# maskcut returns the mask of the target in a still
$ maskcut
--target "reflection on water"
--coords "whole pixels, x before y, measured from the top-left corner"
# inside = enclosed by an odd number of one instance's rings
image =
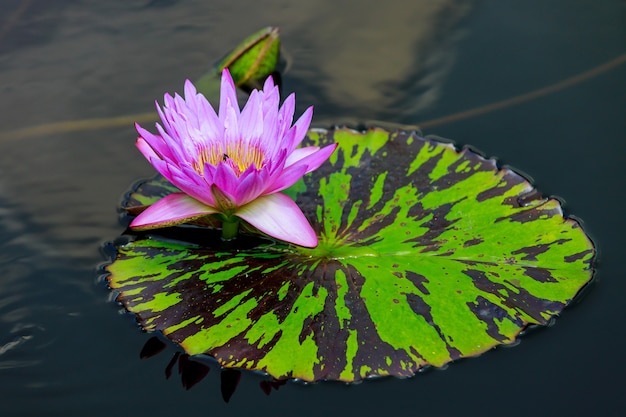
[[[228,403],[236,391],[241,381],[243,373],[240,370],[228,368],[221,368],[213,358],[203,356],[191,357],[187,354],[183,353],[179,350],[176,350],[165,368],[164,374],[165,378],[169,380],[174,374],[178,375],[181,384],[184,389],[189,390],[207,377],[212,369],[214,373],[219,371],[220,387],[220,391],[223,401]],[[167,347],[166,342],[162,341],[159,337],[153,336],[147,340],[140,353],[140,359],[146,359],[151,358],[165,351]],[[277,391],[289,381],[286,379],[279,380],[269,377],[265,377],[259,381],[259,387],[266,395],[270,395],[273,391]]]
[[[311,2],[303,23],[306,27],[319,25],[325,28],[294,37],[295,48],[306,48],[312,51],[324,51],[320,54],[308,54],[303,63],[302,75],[315,91],[314,95],[304,99],[314,102],[327,102],[333,107],[340,107],[343,113],[340,117],[371,119],[373,115],[382,120],[398,120],[398,112],[417,112],[431,105],[437,100],[442,83],[454,62],[455,44],[462,32],[458,26],[459,22],[471,9],[475,1],[465,0],[449,0],[434,2],[426,0],[412,1],[395,0],[386,2],[372,1],[350,1],[347,10],[351,11],[337,19],[334,8],[319,8],[317,3]],[[398,108],[399,101],[407,89],[412,91],[414,99],[410,109]],[[334,113],[319,115],[336,123],[338,114]]]
[[[54,296],[51,286],[42,286],[34,285],[42,271],[38,264],[45,263],[46,256],[52,254],[54,250],[38,240],[26,220],[19,218],[14,211],[15,207],[0,199],[0,233],[3,239],[0,243],[0,307],[0,370],[12,370],[40,364],[45,360],[39,351],[49,343],[51,335],[47,334],[49,319],[59,313],[60,308],[50,303],[50,299]],[[47,263],[46,268],[52,265]]]
[[[268,399],[255,381],[244,377],[228,407],[224,409],[216,373],[187,392],[162,377],[171,359],[161,354],[145,362],[135,359],[148,337],[138,331],[132,319],[122,320],[102,285],[94,285],[100,245],[122,233],[115,210],[123,192],[137,179],[154,175],[152,169],[134,148],[135,133],[132,126],[34,137],[0,143],[0,361],[1,415],[99,415],[112,412],[163,415],[194,413],[341,415],[399,414],[418,409],[424,415],[460,415],[470,409],[490,414],[537,415],[536,404],[519,400],[532,394],[547,414],[611,415],[620,396],[603,369],[579,364],[610,358],[615,369],[623,365],[623,336],[615,335],[615,317],[623,317],[624,284],[612,278],[623,275],[616,260],[622,255],[624,226],[611,223],[610,208],[625,205],[623,193],[606,192],[612,187],[623,189],[624,122],[624,65],[591,81],[559,92],[541,101],[429,131],[478,145],[490,154],[508,155],[508,160],[538,178],[547,193],[563,193],[575,213],[586,219],[603,252],[605,281],[574,311],[567,311],[550,332],[510,350],[490,353],[480,360],[456,363],[447,371],[405,381],[385,380],[348,388],[334,384],[321,384],[309,390],[289,383]],[[0,132],[60,121],[119,116],[149,112],[166,91],[180,91],[185,78],[195,79],[242,37],[268,25],[279,26],[290,66],[283,78],[285,91],[296,91],[300,107],[315,105],[314,124],[323,127],[346,119],[415,122],[478,106],[548,85],[612,59],[626,52],[623,3],[574,0],[514,2],[446,1],[325,1],[135,0],[112,2],[89,0],[2,0],[0,15]],[[564,398],[587,398],[596,386],[595,401],[574,404]]]
[[[15,39],[27,27],[33,40],[22,44],[11,44],[4,40],[5,50],[0,55],[4,99],[0,103],[0,114],[13,114],[1,122],[4,130],[56,121],[122,115],[151,110],[150,100],[162,97],[163,91],[179,91],[185,78],[198,78],[217,59],[244,36],[269,23],[279,22],[286,50],[293,61],[293,77],[310,86],[306,90],[315,92],[302,99],[323,105],[319,115],[342,108],[341,116],[384,119],[392,115],[407,86],[420,95],[414,108],[418,110],[435,101],[443,78],[454,61],[453,43],[459,36],[458,22],[469,12],[474,1],[464,0],[432,2],[427,0],[412,1],[392,0],[387,2],[351,0],[342,4],[342,10],[337,9],[335,2],[300,2],[286,6],[280,1],[248,4],[245,14],[234,12],[231,1],[198,2],[185,8],[173,2],[166,4],[142,1],[125,3],[66,1],[55,2],[54,9],[39,1],[32,4],[13,27]],[[30,111],[13,112],[16,107]]]

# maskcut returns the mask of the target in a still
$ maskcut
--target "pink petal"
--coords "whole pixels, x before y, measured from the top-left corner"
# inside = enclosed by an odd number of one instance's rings
[[[238,120],[239,116],[239,109],[233,106],[229,106],[225,108],[224,112],[220,111],[220,117],[223,122],[224,130],[223,137],[224,143],[231,143],[236,142],[241,139]],[[237,105],[235,102],[235,106]]]
[[[285,189],[296,183],[306,172],[307,168],[307,164],[297,164],[289,167],[286,167],[264,192],[264,194],[269,194],[277,192]]]
[[[307,108],[300,118],[296,122],[292,128],[292,130],[295,129],[295,135],[292,141],[290,149],[288,148],[290,152],[292,151],[299,145],[306,135],[309,129],[312,118],[313,112],[313,106]]]
[[[265,167],[271,173],[273,178],[275,178],[274,173],[284,170],[286,160],[288,156],[287,150],[283,148],[277,151],[273,158],[268,161]]]
[[[258,90],[253,90],[246,104],[242,110],[238,121],[240,134],[242,141],[255,143],[263,135],[264,129],[262,105],[260,96]]]
[[[182,191],[205,205],[213,207],[215,204],[211,191],[204,179],[197,174],[193,169],[184,166],[179,167],[157,158],[153,158],[149,161],[157,171],[166,178],[169,182]]]
[[[159,158],[151,158],[149,161],[155,169],[169,181],[176,186],[179,186],[175,182],[172,173],[172,167],[176,168],[165,161]]]
[[[190,80],[186,79],[184,86],[184,92],[185,100],[187,104],[191,111],[198,115],[198,110],[197,91],[195,87]]]
[[[326,161],[335,150],[339,144],[335,143],[323,148],[316,152],[306,156],[296,162],[292,165],[307,165],[306,173],[308,173],[319,168],[320,165]]]
[[[300,209],[292,199],[281,193],[276,194],[266,195],[258,198],[252,202],[240,208],[235,214],[266,234],[275,238],[298,245],[306,247],[315,247],[319,243],[315,232]]]
[[[280,94],[279,90],[277,86],[274,86],[269,89],[265,89],[261,92],[262,98],[262,102],[263,112],[266,113],[272,112],[277,115],[277,110],[279,107],[280,98]]]
[[[204,204],[212,207],[216,206],[215,201],[208,185],[204,178],[199,175],[196,171],[188,167],[178,167],[170,166],[170,182],[176,186],[182,191]]]
[[[174,128],[171,135],[166,132],[161,125],[157,123],[156,126],[157,130],[165,143],[167,143],[168,148],[170,151],[172,156],[171,159],[177,163],[186,159],[182,149],[180,145],[180,139],[178,133]]]
[[[131,223],[130,227],[136,230],[145,230],[157,228],[173,226],[191,221],[210,214],[219,212],[215,208],[205,205],[183,193],[173,193],[164,197],[149,207],[135,218]]]
[[[187,113],[188,107],[186,102],[184,98],[182,97],[177,93],[175,93],[174,98],[175,109],[178,114],[183,114]]]
[[[207,147],[210,145],[211,141],[222,136],[223,132],[223,126],[221,121],[215,112],[215,111],[209,102],[202,96],[200,96],[199,103],[200,130],[204,133],[197,139]]]
[[[291,126],[295,110],[295,94],[292,93],[285,99],[281,107],[278,112],[279,132],[280,137],[284,136],[287,131]]]
[[[230,108],[236,109],[238,117],[239,110],[237,98],[236,93],[236,88],[232,78],[227,67],[222,72],[220,94],[220,98],[219,115],[220,119],[224,120],[224,118],[227,114],[227,109]]]
[[[138,137],[136,141],[136,146],[138,149],[149,162],[153,159],[162,159],[161,155],[157,154],[154,150],[146,141],[143,137]]]
[[[250,202],[260,196],[264,191],[267,186],[267,180],[268,176],[266,170],[259,171],[252,166],[244,172],[239,178],[239,182],[235,190],[236,203],[238,206],[242,206]]]
[[[166,116],[158,102],[159,101],[155,101],[157,112],[162,122],[166,129],[167,130],[171,129],[171,126],[170,126],[168,117]]]
[[[260,145],[264,150],[266,159],[273,159],[276,154],[281,148],[285,147],[285,141],[279,133],[280,128],[275,107],[274,110],[266,111],[263,115],[263,133],[260,138]]]
[[[264,142],[263,147],[271,154],[273,154],[275,148],[280,147],[281,143],[280,139],[282,136],[279,124],[279,103],[280,99],[279,94],[278,87],[274,87],[270,90],[267,89],[260,93],[262,97],[262,108],[264,132]]]
[[[304,175],[318,168],[323,163],[324,163],[336,148],[337,144],[335,143],[320,149],[316,147],[310,147],[294,150],[295,158],[291,154],[288,158],[284,168],[280,174],[273,179],[269,188],[263,193],[268,194],[283,190],[289,187],[299,180]],[[295,161],[291,161],[291,165],[288,165],[291,159],[300,158]]]
[[[237,196],[235,195],[237,187],[239,180],[232,168],[226,163],[221,162],[216,166],[215,171],[213,178],[213,183],[223,192],[228,196],[230,200],[234,202],[238,200]]]
[[[274,78],[270,75],[265,79],[263,90],[266,92],[273,90],[273,89],[275,85],[273,79]]]
[[[145,152],[140,146],[144,147],[147,146],[151,148],[152,152],[156,154],[159,158],[171,160],[174,157],[169,147],[162,137],[151,133],[143,128],[139,124],[135,124],[135,127],[140,136],[136,143],[136,145],[142,153],[148,159],[149,159]],[[142,143],[140,143],[139,139],[142,139]]]
[[[285,166],[287,167],[312,154],[320,150],[320,148],[316,146],[309,146],[311,147],[298,148],[293,151],[287,158],[285,162]]]
[[[172,113],[177,111],[176,110],[176,105],[173,97],[168,93],[166,93],[163,100],[164,104],[164,108],[163,110],[168,120],[171,120]]]
[[[227,213],[225,214],[229,215],[235,211],[236,205],[234,199],[229,195],[221,190],[214,183],[210,188],[214,199],[218,208],[220,212]]]

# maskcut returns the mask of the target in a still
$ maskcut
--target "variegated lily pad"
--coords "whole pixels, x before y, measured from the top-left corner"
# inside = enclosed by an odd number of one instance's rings
[[[318,233],[319,247],[308,249],[266,239],[242,236],[237,246],[225,247],[219,240],[219,231],[203,228],[178,228],[163,236],[139,236],[118,248],[117,257],[108,268],[110,286],[119,291],[118,301],[137,316],[144,329],[160,331],[190,354],[212,354],[223,366],[265,371],[276,378],[355,381],[378,375],[410,376],[426,365],[439,367],[459,358],[477,355],[497,345],[511,343],[528,324],[545,324],[562,310],[593,276],[594,246],[575,220],[564,218],[559,201],[538,194],[525,178],[470,150],[407,133],[372,129],[366,132],[342,129],[311,131],[306,141],[313,144],[340,143],[330,160],[291,191]],[[129,199],[128,211],[171,191],[161,178],[143,183]]]

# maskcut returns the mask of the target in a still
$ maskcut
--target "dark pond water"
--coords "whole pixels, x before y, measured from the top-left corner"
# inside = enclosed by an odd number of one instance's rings
[[[626,5],[623,1],[541,0],[292,1],[60,0],[0,0],[0,416],[219,415],[411,415],[426,416],[497,415],[520,416],[579,415],[618,416],[626,410],[622,379],[626,368],[624,245],[626,130]],[[585,227],[598,244],[600,253],[596,282],[581,302],[567,309],[551,328],[528,333],[517,347],[496,349],[476,359],[461,360],[444,371],[430,371],[408,380],[387,378],[350,386],[331,382],[307,386],[290,383],[268,397],[259,388],[260,377],[247,373],[229,404],[222,402],[217,370],[187,392],[176,377],[166,380],[163,372],[176,349],[172,346],[156,357],[141,361],[138,353],[149,338],[113,303],[97,276],[101,245],[122,233],[115,207],[131,182],[154,173],[133,145],[135,136],[130,120],[115,127],[115,118],[153,111],[152,102],[166,91],[181,91],[184,78],[196,78],[246,35],[269,24],[279,26],[290,65],[283,75],[285,91],[296,91],[300,107],[315,104],[315,126],[374,121],[423,125],[424,133],[440,135],[477,148],[531,175],[540,191],[564,198],[567,211],[583,219]],[[509,101],[465,118],[439,118],[522,95],[522,101]],[[96,123],[35,126],[105,117],[104,127]],[[564,80],[611,62],[609,66],[562,84]],[[524,102],[524,94],[555,84]]]

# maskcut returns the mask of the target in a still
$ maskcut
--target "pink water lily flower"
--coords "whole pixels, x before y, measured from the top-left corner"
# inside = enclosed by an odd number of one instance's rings
[[[293,200],[279,191],[289,188],[304,175],[318,168],[336,148],[336,144],[323,147],[297,147],[306,135],[312,118],[312,106],[292,125],[296,97],[292,94],[279,107],[279,92],[270,76],[266,81],[263,90],[253,90],[241,112],[238,105],[235,86],[227,68],[222,73],[219,109],[218,115],[204,96],[198,93],[190,81],[185,82],[184,97],[165,95],[163,109],[156,105],[163,125],[155,124],[159,134],[153,134],[136,124],[139,136],[135,144],[156,170],[183,192],[168,195],[150,206],[132,221],[130,228],[141,230],[171,226],[191,221],[212,214],[221,214],[224,230],[242,219],[272,237],[306,247],[316,247],[317,236],[302,212]]]

